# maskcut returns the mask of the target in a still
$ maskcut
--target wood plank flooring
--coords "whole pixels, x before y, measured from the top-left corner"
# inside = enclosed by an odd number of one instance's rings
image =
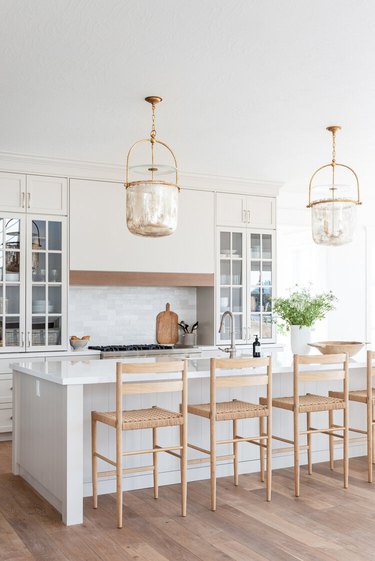
[[[151,489],[125,493],[125,527],[121,530],[116,529],[116,505],[114,495],[99,496],[99,510],[92,510],[91,499],[84,499],[84,524],[67,528],[62,524],[59,514],[22,480],[10,473],[11,444],[0,442],[0,561],[241,561],[375,561],[375,485],[366,483],[366,458],[351,459],[350,485],[348,491],[342,488],[342,464],[338,461],[335,472],[331,472],[327,463],[314,465],[314,474],[308,477],[306,469],[302,467],[301,496],[298,500],[293,495],[293,469],[275,470],[273,474],[273,495],[271,504],[265,501],[265,491],[256,474],[240,475],[240,484],[237,488],[232,485],[232,478],[218,479],[218,510],[213,514],[209,509],[209,481],[189,483],[188,496],[188,515],[186,519],[179,517],[180,501],[179,486],[160,487],[160,499],[153,500]]]

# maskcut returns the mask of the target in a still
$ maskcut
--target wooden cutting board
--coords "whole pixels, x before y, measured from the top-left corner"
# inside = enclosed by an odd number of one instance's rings
[[[170,305],[168,302],[166,305],[166,310],[158,314],[156,320],[156,339],[159,344],[176,344],[179,338],[178,327],[178,315],[174,312],[170,310]]]

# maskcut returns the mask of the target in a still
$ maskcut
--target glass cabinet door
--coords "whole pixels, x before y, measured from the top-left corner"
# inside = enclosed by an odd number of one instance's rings
[[[274,335],[275,331],[272,319],[272,304],[274,281],[274,270],[273,266],[274,244],[273,233],[267,232],[263,233],[250,233],[250,242],[248,246],[249,268],[249,274],[250,280],[248,288],[249,299],[248,310],[249,308],[250,340],[254,340],[256,334],[264,342],[270,342],[274,340]]]
[[[65,223],[60,219],[49,219],[34,217],[30,218],[28,224],[28,246],[29,274],[28,291],[29,301],[28,305],[29,317],[28,321],[27,346],[33,350],[46,350],[60,347],[64,343],[63,320],[63,312],[65,304],[66,273],[64,239],[64,231]]]
[[[24,253],[22,250],[25,238],[24,225],[24,218],[7,216],[0,216],[0,347],[1,351],[15,351],[24,350],[25,339],[24,336],[24,299],[25,295],[24,284],[25,275],[24,270]]]
[[[235,340],[243,343],[246,336],[245,326],[245,291],[246,281],[245,277],[246,273],[245,260],[245,236],[244,232],[238,231],[219,231],[219,275],[218,298],[218,304],[217,308],[218,312],[217,325],[220,326],[220,318],[227,309],[233,313],[234,319]],[[218,343],[226,343],[230,341],[230,319],[226,318],[223,332],[219,334]]]

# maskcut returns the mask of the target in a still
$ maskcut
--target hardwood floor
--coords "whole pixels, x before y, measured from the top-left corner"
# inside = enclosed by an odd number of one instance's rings
[[[304,466],[301,471],[301,497],[297,500],[293,495],[293,468],[274,471],[272,503],[265,502],[265,488],[259,483],[257,474],[241,475],[238,488],[232,486],[232,478],[218,479],[218,508],[216,514],[209,510],[209,481],[190,483],[188,491],[188,516],[184,519],[179,516],[180,506],[179,486],[160,487],[160,499],[154,500],[152,489],[125,493],[125,527],[121,530],[116,529],[116,503],[114,495],[99,496],[99,510],[92,510],[91,499],[85,499],[84,524],[67,528],[62,524],[59,514],[21,479],[10,474],[10,443],[0,443],[0,561],[7,561],[196,561],[375,561],[374,537],[375,523],[375,484],[366,483],[366,458],[352,459],[349,490],[342,489],[341,462],[337,462],[336,472],[331,473],[327,463],[314,465],[314,474],[309,477]]]

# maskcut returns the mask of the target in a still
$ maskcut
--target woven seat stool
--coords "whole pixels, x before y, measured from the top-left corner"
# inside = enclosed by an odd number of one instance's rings
[[[348,442],[356,442],[367,441],[368,481],[371,484],[373,479],[373,463],[375,463],[375,410],[375,388],[372,387],[372,379],[375,375],[375,367],[372,365],[375,358],[375,351],[367,351],[366,385],[366,389],[362,390],[349,390],[349,402],[352,401],[365,404],[367,409],[366,422],[366,430],[353,427],[349,427],[349,432],[365,435],[361,437],[350,438]],[[330,438],[330,468],[334,469],[334,446],[335,442],[332,436]],[[330,391],[328,395],[338,398],[343,398],[342,392],[334,391]],[[333,426],[333,419],[331,416],[331,423]]]
[[[111,412],[91,411],[92,435],[92,465],[93,505],[96,509],[98,505],[98,477],[116,475],[117,527],[122,529],[123,509],[122,476],[130,472],[137,472],[152,471],[154,480],[154,499],[158,498],[158,453],[165,452],[180,459],[181,481],[181,515],[186,517],[187,481],[187,370],[186,361],[172,361],[174,362],[142,363],[116,363],[116,410]],[[133,410],[123,410],[123,396],[156,393],[180,392],[181,396],[180,411],[173,411],[155,406],[149,408]],[[122,435],[126,430],[152,429],[152,449],[124,452]],[[116,432],[116,459],[110,459],[97,451],[97,422],[113,427]],[[162,446],[158,445],[157,429],[163,427],[174,427],[178,427],[180,444],[176,446]],[[153,464],[149,466],[143,466],[139,468],[122,468],[122,458],[134,454],[153,454]],[[179,379],[158,379],[154,381],[127,381],[131,374],[142,375],[165,374],[176,373]],[[98,472],[97,466],[98,458],[112,465],[116,469],[109,471]]]
[[[239,442],[255,444],[266,450],[267,462],[266,496],[267,502],[271,500],[272,454],[272,415],[271,400],[272,394],[271,357],[264,358],[236,359],[210,359],[210,402],[202,404],[188,404],[188,413],[208,419],[210,423],[210,448],[206,449],[188,442],[188,447],[208,455],[210,463],[210,470],[211,510],[216,511],[216,462],[225,459],[233,459],[234,477],[234,485],[238,486],[238,446]],[[267,386],[265,404],[257,404],[235,399],[228,401],[216,402],[216,390],[222,388],[239,388],[262,385]],[[248,437],[238,436],[237,420],[259,418],[259,435]],[[220,421],[232,421],[233,438],[216,441],[216,423]],[[233,454],[229,456],[216,456],[216,445],[233,444]],[[232,376],[228,375],[216,376],[217,370],[235,370]],[[251,368],[264,368],[266,373],[258,374],[251,374]],[[264,482],[264,461],[261,466],[261,478]],[[264,430],[264,418],[267,418],[267,431]],[[192,459],[188,463],[194,463],[198,460]]]
[[[312,475],[312,434],[317,433],[326,434],[330,437],[330,441],[335,437],[342,439],[344,455],[344,488],[348,488],[348,361],[347,354],[337,354],[333,355],[314,356],[294,355],[293,380],[293,397],[277,397],[272,399],[272,406],[293,412],[294,424],[294,438],[292,440],[273,434],[274,439],[285,443],[292,444],[294,453],[294,489],[296,498],[300,495],[300,469],[299,465],[300,441],[300,436],[306,436],[307,442],[306,446],[308,458],[308,474]],[[337,396],[330,395],[326,396],[306,393],[304,396],[299,394],[299,382],[317,382],[330,380],[343,380],[343,395]],[[327,411],[329,415],[329,428],[315,428],[311,426],[311,413]],[[338,365],[333,369],[300,371],[300,365]],[[334,425],[331,421],[334,410],[343,410],[343,425]],[[299,431],[299,417],[301,413],[306,415],[306,431]],[[285,447],[274,450],[275,453],[288,449]],[[259,403],[266,404],[265,398],[261,398]],[[260,452],[262,461],[263,452],[261,448]]]

